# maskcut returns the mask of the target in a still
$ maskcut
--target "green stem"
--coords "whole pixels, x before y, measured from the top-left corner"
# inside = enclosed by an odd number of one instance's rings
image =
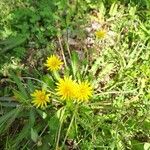
[[[59,75],[58,71],[54,71],[53,74],[55,79],[58,80],[60,79],[60,75]]]
[[[64,139],[63,146],[64,148],[65,142],[66,140],[70,130],[72,126],[73,122],[75,118],[75,113],[74,113],[71,120],[70,124],[68,128]]]
[[[62,110],[62,113],[60,117],[60,124],[57,136],[56,146],[55,150],[58,150],[59,146],[60,135],[62,127],[64,117],[65,109],[65,107],[63,112]]]
[[[65,143],[66,140],[70,130],[72,126],[73,122],[75,118],[76,113],[78,105],[77,105],[74,112],[70,123],[68,128],[63,142],[62,147],[64,147]]]

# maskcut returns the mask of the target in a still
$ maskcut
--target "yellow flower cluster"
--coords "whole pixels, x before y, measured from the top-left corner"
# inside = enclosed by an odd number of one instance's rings
[[[93,92],[92,87],[88,81],[76,83],[75,81],[70,78],[72,77],[64,77],[64,79],[60,79],[58,83],[57,82],[57,87],[56,92],[57,90],[57,95],[59,95],[60,96],[62,100],[69,100],[74,99],[80,101],[87,101],[92,94]]]
[[[77,83],[76,81],[72,80],[72,78],[70,77],[66,77],[62,78],[59,78],[58,82],[56,84],[57,86],[55,90],[56,90],[56,95],[60,97],[61,100],[73,100],[82,101],[86,101],[91,97],[93,92],[93,88],[92,87],[88,81],[85,81]],[[33,97],[33,101],[32,102],[34,106],[43,108],[46,107],[48,102],[50,102],[50,98],[49,100],[50,94],[46,94],[46,91],[42,89],[43,90],[35,90],[35,92],[30,95]],[[46,62],[45,65],[48,69],[48,70],[55,71],[59,69],[63,63],[61,61],[57,56],[53,55],[49,57],[48,57]]]

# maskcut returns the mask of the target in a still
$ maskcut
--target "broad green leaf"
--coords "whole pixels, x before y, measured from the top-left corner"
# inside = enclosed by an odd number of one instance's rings
[[[117,12],[118,6],[118,5],[115,1],[111,6],[110,11],[109,12],[110,16],[115,16],[116,15],[118,11]]]
[[[99,4],[99,5],[98,9],[99,7],[99,12],[103,15],[105,15],[106,11],[106,9],[104,5],[104,2],[102,0]]]
[[[15,108],[20,104],[13,102],[8,102],[10,103],[6,102],[0,102],[0,105],[6,107],[15,107]]]
[[[28,88],[29,93],[35,92],[34,91],[35,89],[33,83],[31,82],[33,81],[29,79],[27,82]]]
[[[90,74],[91,72],[94,76],[99,68],[100,68],[102,59],[101,57],[98,57],[95,61],[90,70]]]
[[[72,70],[74,77],[75,77],[79,67],[79,58],[77,52],[73,51],[71,55],[71,62]]]
[[[40,116],[44,119],[46,119],[48,115],[43,111],[39,109],[36,109],[36,110]]]
[[[29,119],[29,123],[31,127],[33,127],[35,123],[35,114],[34,109],[31,108],[30,110]]]
[[[4,102],[2,101],[6,102],[4,101],[9,102],[13,101],[15,100],[11,97],[3,96],[4,97],[0,97],[0,101]]]
[[[23,128],[16,136],[12,141],[12,142],[14,145],[18,145],[24,138],[28,138],[29,136],[30,130],[30,126],[28,121],[24,126]]]
[[[19,78],[13,73],[11,73],[11,76],[14,82],[16,83],[21,94],[22,97],[23,95],[24,99],[22,100],[27,100],[28,99],[28,95],[26,90],[23,84]]]
[[[7,120],[13,116],[13,114],[14,116],[17,110],[17,108],[12,110],[11,111],[0,117],[0,125],[3,123],[7,122]]]
[[[25,99],[24,95],[20,92],[14,89],[13,92],[15,99],[21,103],[24,103],[26,99]]]
[[[134,16],[136,12],[136,6],[132,7],[130,7],[129,11],[129,15]]]
[[[48,74],[44,75],[42,78],[43,82],[47,84],[47,86],[48,86],[53,89],[55,87],[54,80],[52,76]]]
[[[36,130],[32,128],[31,129],[31,139],[35,142],[37,142],[38,138],[38,134]]]
[[[59,125],[60,124],[59,120],[56,116],[55,114],[53,117],[52,116],[48,122],[49,128],[49,129],[51,133],[53,136],[56,135],[57,131],[58,131]]]
[[[143,150],[144,148],[144,144],[141,142],[137,140],[133,140],[131,141],[132,145],[132,149],[135,150]]]
[[[77,133],[76,132],[76,126],[77,126],[74,121],[73,124],[72,124],[68,134],[68,138],[70,139],[74,139],[75,138]]]
[[[13,122],[16,118],[21,110],[21,107],[14,109],[7,113],[1,117],[0,118],[0,128],[2,129],[3,127],[3,130],[0,130],[0,134],[1,133],[8,129]]]
[[[18,116],[22,110],[22,108],[20,107],[18,107],[13,115],[13,116],[10,117],[7,121],[7,123],[4,130],[7,130],[15,120]]]
[[[143,23],[140,23],[140,27],[144,32],[145,33],[149,36],[150,36],[150,32]]]
[[[2,54],[9,50],[10,49],[14,48],[20,45],[26,41],[26,37],[21,35],[17,35],[16,37],[11,37],[5,40],[0,42],[0,45],[4,45],[4,47],[0,53],[1,54]]]

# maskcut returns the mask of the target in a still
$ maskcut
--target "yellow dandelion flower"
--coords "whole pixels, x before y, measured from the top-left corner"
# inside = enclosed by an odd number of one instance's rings
[[[42,108],[47,107],[47,103],[50,102],[49,95],[50,97],[50,94],[46,94],[46,91],[44,90],[35,90],[35,92],[30,95],[33,97],[33,102],[32,100],[33,105],[37,107],[37,108],[40,107]]]
[[[56,91],[57,91],[57,95],[61,96],[62,101],[63,100],[67,100],[72,99],[76,96],[75,95],[77,83],[70,78],[72,77],[64,77],[64,79],[59,79],[59,82],[58,80]]]
[[[48,56],[45,64],[44,64],[47,68],[47,70],[55,71],[61,68],[61,67],[63,63],[58,56],[53,55],[49,57]]]
[[[99,30],[95,32],[96,37],[99,39],[103,39],[106,35],[106,31],[104,30]]]
[[[85,82],[80,82],[77,87],[77,89],[76,96],[77,100],[82,101],[86,101],[90,98],[88,97],[91,97],[93,92],[93,88],[92,87],[88,81],[83,81]]]

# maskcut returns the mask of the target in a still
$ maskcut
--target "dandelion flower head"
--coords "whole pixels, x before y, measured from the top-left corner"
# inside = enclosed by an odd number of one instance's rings
[[[106,31],[104,30],[99,30],[95,32],[96,37],[99,39],[103,39],[106,35]]]
[[[47,70],[55,71],[60,69],[63,63],[58,56],[53,55],[49,57],[48,56],[45,64],[45,65],[47,68]]]
[[[56,87],[57,95],[59,95],[60,96],[62,100],[69,100],[74,98],[75,96],[77,83],[70,78],[72,77],[64,77],[64,78],[59,80],[57,84],[57,89]]]
[[[79,82],[78,86],[77,87],[76,97],[78,101],[87,101],[89,98],[90,97],[92,96],[93,90],[92,86],[91,85],[88,81],[83,81],[85,82]]]
[[[47,103],[50,102],[49,95],[50,97],[50,94],[46,94],[46,91],[44,90],[35,90],[34,93],[31,94],[31,95],[33,99],[32,101],[33,105],[37,107],[37,108],[40,107],[42,108],[47,107]]]

